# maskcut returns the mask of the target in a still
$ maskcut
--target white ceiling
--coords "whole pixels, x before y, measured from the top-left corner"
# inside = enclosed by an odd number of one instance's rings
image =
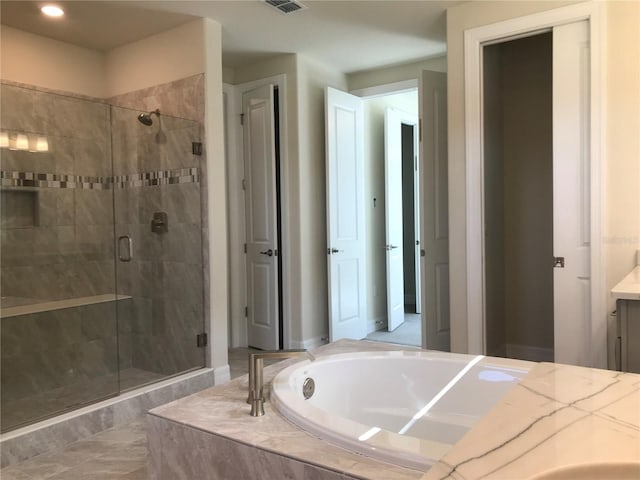
[[[345,73],[365,70],[387,65],[404,63],[444,54],[446,49],[445,38],[445,9],[461,1],[402,0],[302,0],[302,4],[309,8],[287,15],[282,14],[260,0],[166,1],[66,1],[54,2],[64,7],[67,15],[61,20],[46,19],[37,11],[42,2],[3,0],[0,4],[1,23],[52,38],[97,50],[107,50],[148,36],[187,22],[196,17],[212,18],[222,25],[223,65],[230,67],[237,67],[282,53],[300,53],[332,66]]]

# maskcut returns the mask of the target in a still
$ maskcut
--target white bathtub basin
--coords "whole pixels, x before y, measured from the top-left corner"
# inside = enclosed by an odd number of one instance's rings
[[[419,470],[426,470],[442,456],[526,374],[533,364],[516,360],[438,352],[410,351],[341,354],[319,357],[315,362],[305,361],[287,368],[278,374],[272,384],[271,401],[281,414],[303,429],[338,446],[387,462]],[[306,400],[303,395],[303,383],[310,377],[316,386],[312,396]]]

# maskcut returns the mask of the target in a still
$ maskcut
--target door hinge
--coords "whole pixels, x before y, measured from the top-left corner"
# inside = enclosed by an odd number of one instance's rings
[[[245,306],[245,317],[249,318],[248,317],[248,306]]]
[[[208,338],[207,333],[204,332],[196,335],[196,339],[197,347],[199,348],[206,347],[208,343]]]
[[[192,154],[197,156],[201,156],[203,153],[203,146],[201,142],[192,142]]]
[[[244,113],[240,113],[240,124],[243,125],[244,125],[244,115],[245,115]]]
[[[242,189],[245,190],[246,190],[246,179],[242,179]]]
[[[422,122],[423,124],[422,119],[421,117],[419,120],[419,142],[422,142],[423,133]]]
[[[420,255],[421,257],[425,257],[425,253],[426,254],[424,249],[421,249],[420,251]]]
[[[247,245],[245,242],[244,247],[244,252],[246,255],[247,251]]]

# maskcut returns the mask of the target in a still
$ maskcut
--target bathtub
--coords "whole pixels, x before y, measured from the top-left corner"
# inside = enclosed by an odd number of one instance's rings
[[[389,352],[363,352],[331,355],[294,364],[280,372],[274,379],[271,389],[271,403],[283,416],[304,430],[333,444],[382,461],[417,470],[425,471],[436,462],[473,426],[525,375],[534,364],[527,361],[429,351],[393,351]]]

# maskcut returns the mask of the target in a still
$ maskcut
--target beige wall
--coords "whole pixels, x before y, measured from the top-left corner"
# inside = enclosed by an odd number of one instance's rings
[[[205,66],[204,22],[198,19],[178,27],[114,49],[105,53],[54,40],[3,25],[0,30],[2,51],[1,60],[1,79],[67,92],[99,98],[106,98],[174,81],[204,72]]]
[[[640,23],[640,2],[606,2],[607,24],[604,55],[607,82],[604,114],[606,138],[605,145],[605,168],[606,188],[604,202],[604,231],[606,278],[606,296],[612,286],[633,267],[635,251],[638,247],[638,233],[640,229],[640,166],[638,160],[640,156],[639,135],[640,129],[640,39],[637,27]],[[449,148],[449,174],[451,299],[452,351],[463,352],[467,351],[466,260],[465,225],[466,221],[465,174],[464,65],[463,38],[464,30],[563,6],[576,2],[470,2],[450,8],[447,12]],[[605,332],[597,331],[597,335],[605,336]]]
[[[386,327],[387,321],[386,286],[386,254],[383,248],[386,242],[385,227],[385,160],[384,137],[384,120],[386,108],[394,108],[418,116],[418,90],[372,98],[364,100],[365,209],[366,241],[367,271],[367,296],[368,330],[372,331],[378,328]],[[376,198],[376,207],[373,206],[373,198]]]
[[[607,39],[606,62],[607,75],[606,134],[606,212],[604,236],[606,271],[606,285],[608,290],[623,278],[634,266],[634,253],[640,246],[640,1],[608,1],[607,6]],[[613,301],[609,298],[609,310],[615,308]]]
[[[114,96],[160,84],[168,83],[183,78],[205,72],[205,48],[216,48],[204,44],[204,19],[198,19],[172,29],[108,51],[105,56],[107,97]]]
[[[349,91],[358,90],[364,88],[388,84],[407,80],[420,78],[422,70],[428,70],[442,72],[447,72],[447,61],[446,56],[441,56],[426,60],[395,66],[353,73],[348,75],[348,79]]]
[[[208,214],[209,236],[209,247],[210,309],[209,313],[211,321],[210,327],[211,345],[209,351],[209,364],[213,367],[223,367],[228,364],[227,349],[229,306],[228,275],[229,263],[227,255],[218,255],[217,252],[228,252],[227,186],[224,135],[220,134],[224,131],[222,71],[222,50],[221,25],[212,20],[202,18],[201,23],[203,35],[201,39],[205,77],[205,138],[207,166]],[[224,379],[226,374],[224,370],[219,374],[216,369],[216,381]]]
[[[0,29],[0,74],[2,79],[65,92],[70,92],[97,98],[105,98],[106,92],[104,53],[54,40],[2,25]]]

